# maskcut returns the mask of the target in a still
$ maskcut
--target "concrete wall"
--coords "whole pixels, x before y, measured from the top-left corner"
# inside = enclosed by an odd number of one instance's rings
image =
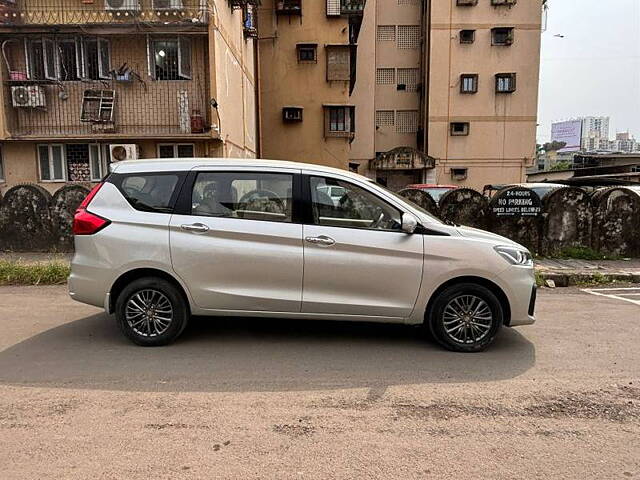
[[[302,161],[347,169],[350,148],[348,138],[324,138],[324,115],[323,104],[349,104],[349,81],[327,82],[325,44],[349,44],[349,30],[347,21],[344,17],[332,18],[326,17],[326,2],[321,0],[303,1],[302,16],[276,16],[273,0],[264,0],[259,10],[260,39],[259,43],[261,132],[262,157],[267,158]],[[317,43],[317,63],[297,63],[296,43]],[[281,109],[285,106],[303,106],[303,122],[283,124]],[[360,130],[359,115],[356,111],[356,134]]]

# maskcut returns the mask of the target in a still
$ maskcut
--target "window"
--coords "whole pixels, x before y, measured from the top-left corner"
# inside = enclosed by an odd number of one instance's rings
[[[192,192],[192,215],[269,221],[284,222],[292,222],[292,202],[293,176],[289,174],[262,173],[218,172],[199,173]]]
[[[496,93],[512,93],[516,91],[516,73],[501,73],[496,75]]]
[[[506,5],[509,6],[515,5],[517,2],[517,0],[491,0],[491,5],[496,6]]]
[[[350,137],[353,135],[354,127],[354,107],[350,106],[325,106],[325,137]]]
[[[53,80],[57,79],[56,62],[56,50],[55,43],[52,39],[46,38],[25,40],[25,49],[27,57],[28,78],[34,80],[42,80],[46,79]]]
[[[464,94],[473,94],[477,93],[478,89],[478,74],[462,74],[460,78],[460,92]]]
[[[175,38],[164,38],[158,39],[148,38],[148,49],[149,71],[150,76],[156,80],[178,80],[191,79],[191,40],[183,35]]]
[[[395,112],[392,110],[376,110],[375,117],[376,127],[391,127],[395,125]]]
[[[400,49],[415,49],[420,48],[421,42],[421,27],[418,25],[399,25],[397,33],[397,47]]]
[[[113,118],[115,98],[115,90],[85,90],[83,94],[83,101],[81,111],[80,121],[85,122],[92,122],[96,123],[105,122],[112,122]]]
[[[378,25],[376,33],[376,40],[379,42],[385,42],[387,41],[392,42],[396,42],[396,29],[395,25]]]
[[[76,47],[76,39],[63,39],[57,41],[57,47],[59,70],[59,79],[62,81],[75,81],[79,79],[78,74],[77,54]]]
[[[409,92],[415,92],[418,90],[419,68],[397,68],[397,90]]]
[[[283,107],[283,121],[288,123],[289,122],[302,122],[303,118],[303,107]]]
[[[465,136],[469,135],[470,125],[468,122],[452,122],[450,125],[450,136]]]
[[[277,0],[275,5],[277,14],[290,15],[301,15],[302,11],[302,0]]]
[[[158,144],[158,158],[194,158],[194,144],[188,143],[182,143],[180,144]]]
[[[395,68],[377,68],[376,73],[376,84],[381,85],[390,85],[395,84]]]
[[[172,209],[171,204],[179,178],[177,174],[173,173],[167,174],[134,174],[115,178],[114,183],[119,189],[133,208],[143,211],[162,213],[171,213]]]
[[[341,14],[341,0],[326,0],[326,15],[329,16],[340,16]]]
[[[459,34],[460,42],[462,44],[473,44],[475,40],[475,30],[461,30]]]
[[[499,28],[493,28],[491,32],[492,32],[492,45],[501,46],[508,46],[513,44],[514,40],[514,29],[511,27],[501,27]]]
[[[52,144],[48,145],[38,145],[38,156],[40,175],[40,180],[44,182],[62,181],[66,181],[66,174],[64,166],[64,146],[61,144]]]
[[[298,63],[317,63],[317,44],[297,44],[297,55]]]
[[[396,112],[396,133],[416,133],[418,130],[418,110],[400,110]]]
[[[100,144],[90,144],[89,147],[90,171],[90,180],[93,182],[99,182],[105,176],[106,172],[106,162],[102,158],[101,152],[102,150]]]
[[[465,167],[452,167],[451,170],[451,175],[452,179],[460,181],[467,179],[468,175],[468,169]]]
[[[27,64],[29,79],[41,80],[46,79],[51,80],[74,81],[80,78],[97,80],[110,78],[110,45],[107,39],[95,37],[64,38],[56,41],[45,37],[46,38],[25,41],[25,49],[27,56]]]
[[[337,179],[318,177],[310,177],[310,184],[314,224],[333,227],[344,227],[399,231],[401,227],[401,213],[396,209],[365,189]]]
[[[349,81],[351,77],[350,46],[348,45],[327,45],[326,49],[327,53],[327,81]]]
[[[473,6],[477,5],[478,1],[479,0],[456,0],[456,5],[459,6]]]

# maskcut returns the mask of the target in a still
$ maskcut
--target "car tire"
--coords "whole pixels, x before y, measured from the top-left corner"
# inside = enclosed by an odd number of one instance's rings
[[[117,298],[115,310],[117,324],[124,335],[134,343],[141,346],[161,346],[166,345],[176,340],[186,327],[189,317],[189,311],[187,302],[182,292],[170,282],[164,279],[156,277],[145,277],[133,281],[124,288]]]
[[[489,289],[481,285],[472,283],[462,283],[448,287],[438,294],[434,300],[425,323],[433,339],[451,351],[470,353],[483,351],[493,342],[504,321],[504,313],[502,305],[494,293]]]

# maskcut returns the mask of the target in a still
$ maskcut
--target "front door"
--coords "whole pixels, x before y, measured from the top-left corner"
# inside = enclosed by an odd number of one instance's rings
[[[185,282],[196,304],[203,309],[245,311],[300,312],[303,265],[302,225],[293,223],[292,198],[294,172],[273,170],[268,172],[232,171],[202,171],[197,173],[190,192],[191,200],[188,214],[173,214],[170,224],[171,257],[174,270]]]
[[[347,181],[330,177],[313,176],[307,177],[310,191],[312,213],[303,231],[305,253],[302,312],[393,317],[401,318],[409,316],[415,304],[420,286],[423,267],[423,236],[418,234],[409,235],[401,231],[401,212],[371,191]],[[341,198],[332,198],[326,191],[335,191],[334,186],[341,187],[342,194]]]

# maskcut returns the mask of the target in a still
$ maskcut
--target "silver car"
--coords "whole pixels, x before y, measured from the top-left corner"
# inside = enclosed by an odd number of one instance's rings
[[[138,346],[168,345],[182,333],[191,315],[272,317],[387,322],[419,325],[443,346],[454,351],[475,352],[488,347],[502,328],[534,323],[535,284],[531,253],[525,248],[501,236],[471,228],[445,224],[422,209],[360,175],[319,165],[250,159],[197,159],[124,161],[113,165],[111,174],[91,192],[78,209],[74,220],[75,248],[68,288],[73,299],[113,312],[121,331]],[[342,187],[342,197],[336,202],[327,192],[328,187]]]

